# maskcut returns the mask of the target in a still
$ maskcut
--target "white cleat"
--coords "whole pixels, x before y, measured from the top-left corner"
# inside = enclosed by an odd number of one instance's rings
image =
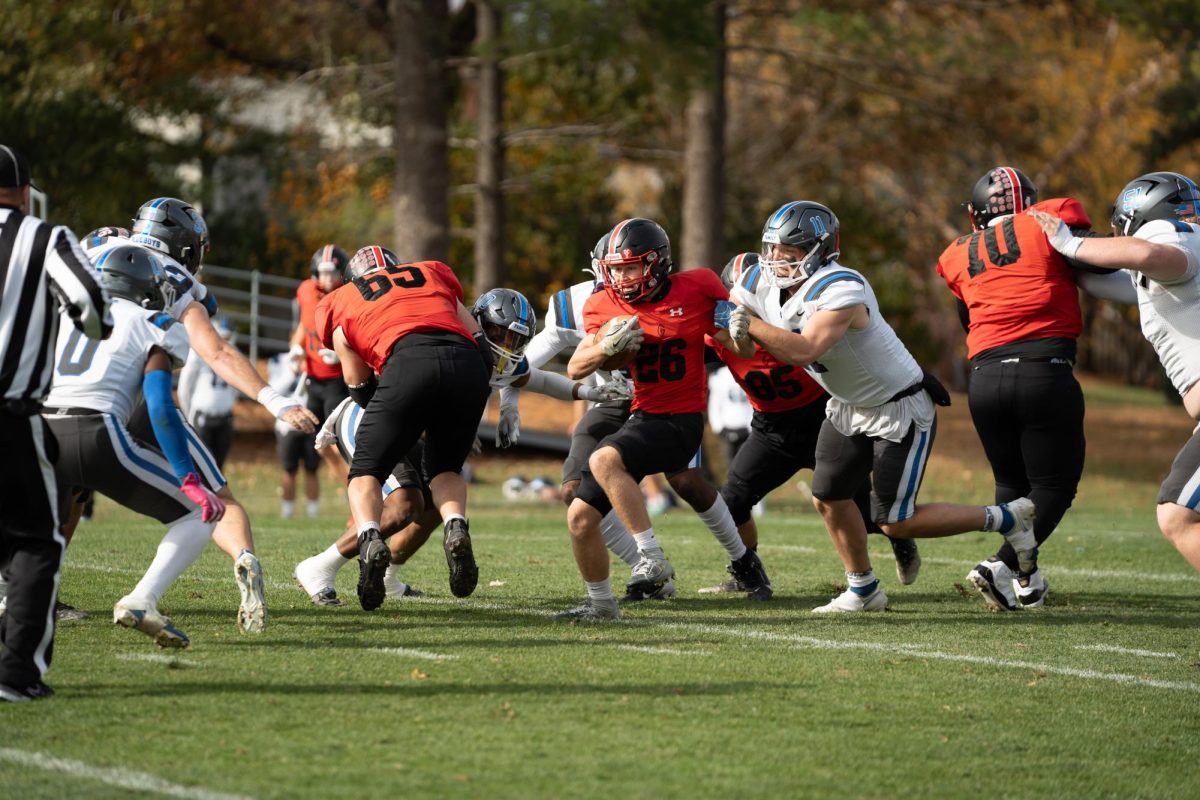
[[[255,555],[248,551],[243,551],[235,561],[234,572],[240,595],[240,603],[238,613],[238,628],[243,633],[260,633],[265,630],[267,619],[267,609],[265,601],[263,579],[261,564]]]
[[[114,623],[140,631],[154,639],[159,646],[165,648],[185,648],[189,646],[190,640],[186,633],[174,626],[170,618],[163,616],[151,601],[125,596],[114,606],[113,619]]]
[[[1040,571],[1036,569],[1031,575],[1021,578],[1014,576],[1012,586],[1016,593],[1016,599],[1022,608],[1028,609],[1042,607],[1049,590],[1049,582],[1045,580]]]
[[[338,597],[335,588],[336,569],[323,569],[317,564],[318,557],[314,556],[297,564],[293,574],[297,581],[308,595],[314,604],[328,606],[340,606],[344,604]]]
[[[888,598],[882,588],[877,588],[872,594],[864,598],[848,589],[825,605],[813,609],[811,613],[847,613],[884,611],[888,605]]]
[[[1038,546],[1034,533],[1035,517],[1035,507],[1033,501],[1028,498],[1019,499],[1000,505],[1014,516],[1014,525],[1009,532],[1002,534],[1016,552],[1020,573],[1027,574],[1034,572],[1037,568]]]
[[[1013,590],[1013,581],[1017,575],[1000,560],[989,560],[978,564],[967,574],[966,579],[975,586],[990,609],[1001,612],[1018,610],[1017,597]]]

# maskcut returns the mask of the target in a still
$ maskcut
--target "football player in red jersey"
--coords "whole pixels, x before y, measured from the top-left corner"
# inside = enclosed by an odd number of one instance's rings
[[[605,289],[592,295],[584,306],[585,336],[570,360],[567,373],[574,379],[586,377],[617,353],[637,351],[631,370],[635,390],[631,416],[618,431],[603,439],[591,455],[567,515],[576,562],[587,585],[587,603],[557,616],[562,619],[598,620],[619,618],[619,609],[609,581],[609,561],[600,527],[601,518],[612,508],[637,541],[640,558],[630,585],[651,594],[675,575],[655,537],[638,483],[644,475],[679,471],[688,464],[700,445],[707,400],[707,380],[704,365],[704,336],[710,335],[723,345],[750,355],[750,344],[735,345],[725,329],[732,306],[726,289],[713,271],[701,269],[670,275],[672,263],[669,239],[661,227],[651,220],[638,218],[621,221],[609,234],[608,246],[599,261]],[[755,552],[744,547],[730,519],[722,542],[739,572],[765,582],[765,574]],[[629,319],[609,325],[612,318],[627,315]]]
[[[729,465],[726,482],[720,489],[741,537],[748,548],[757,551],[758,531],[751,512],[754,505],[800,470],[814,468],[816,442],[824,421],[828,394],[801,368],[781,362],[757,344],[751,357],[744,358],[722,346],[714,339],[706,338],[707,343],[746,393],[754,410],[749,438],[741,446]],[[888,537],[894,553],[898,578],[905,586],[915,582],[921,563],[917,543],[913,540]],[[759,254],[750,252],[740,254],[729,261],[720,276],[728,290],[746,273],[758,264]],[[868,533],[883,533],[870,514],[870,480],[866,479],[854,499],[863,515]],[[748,591],[736,574],[731,579],[701,592]]]
[[[939,258],[936,268],[954,294],[966,335],[971,367],[968,396],[971,414],[994,475],[997,504],[1028,496],[1036,507],[1035,537],[1040,545],[1052,533],[1072,503],[1082,472],[1085,450],[1083,393],[1073,374],[1077,340],[1083,328],[1077,286],[1079,270],[1100,271],[1068,260],[1054,250],[1038,223],[1024,211],[1046,210],[1062,218],[1076,232],[1089,232],[1092,223],[1080,203],[1068,197],[1037,202],[1037,189],[1028,177],[1013,167],[999,166],[978,179],[967,207],[974,232],[952,241]],[[1006,542],[994,555],[977,565],[967,576],[991,608],[1008,611],[1043,605],[1048,586],[1040,570],[1018,580],[1016,552]]]
[[[383,481],[424,432],[423,468],[434,503],[444,522],[444,546],[454,586],[457,573],[476,570],[466,516],[466,485],[459,472],[471,448],[489,393],[490,366],[473,338],[479,327],[464,304],[463,288],[449,266],[436,260],[401,264],[393,253],[377,245],[361,248],[348,265],[347,283],[324,298],[317,307],[316,323],[323,344],[337,352],[351,396],[365,409],[358,431],[359,442],[349,469],[348,497],[359,537],[359,600],[365,610],[377,609],[385,595],[384,578],[391,556],[380,534]]]
[[[318,428],[348,395],[337,353],[322,344],[316,325],[316,307],[325,296],[342,285],[349,258],[343,249],[333,244],[325,244],[315,252],[311,261],[311,279],[303,281],[297,289],[296,300],[299,311],[299,321],[289,341],[290,347],[289,355],[294,372],[306,374],[307,407],[318,418]],[[344,481],[347,476],[345,464],[331,450],[322,451],[322,457],[334,472]]]

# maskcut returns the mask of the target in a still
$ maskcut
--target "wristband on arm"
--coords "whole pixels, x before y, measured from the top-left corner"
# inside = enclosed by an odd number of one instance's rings
[[[277,391],[269,386],[264,386],[257,395],[256,400],[265,407],[276,419],[281,418],[283,413],[288,409],[300,405],[293,399],[285,397]]]

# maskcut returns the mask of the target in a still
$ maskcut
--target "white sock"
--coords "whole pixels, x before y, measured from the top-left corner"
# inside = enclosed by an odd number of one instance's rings
[[[994,505],[990,506],[984,506],[985,520],[984,524],[981,530],[991,532],[999,532],[1004,533],[1010,531],[1015,523],[1012,513],[1008,511],[1006,507],[1002,505]]]
[[[658,556],[663,556],[663,550],[656,538],[653,528],[633,534],[639,550],[648,554]]]
[[[293,501],[285,501],[287,500],[281,502],[281,517],[284,519],[293,519],[295,506]]]
[[[612,591],[609,577],[599,582],[586,582],[588,596],[590,600],[601,601],[610,601],[615,602],[615,598]]]
[[[402,565],[393,563],[390,563],[386,571],[384,579],[385,583],[395,582],[402,583],[402,582],[399,576],[399,572]]]
[[[345,557],[338,550],[335,544],[311,558],[322,569],[334,573],[342,567],[354,560],[352,557]]]
[[[319,514],[319,500],[309,500],[306,504],[306,513],[309,518],[316,518]]]
[[[732,560],[740,559],[746,553],[746,548],[741,539],[724,498],[718,494],[714,503],[707,511],[698,512],[698,515],[719,542],[726,550]]]
[[[379,530],[380,526],[378,521],[367,521],[358,525],[357,533],[360,538],[369,530]]]
[[[141,580],[129,595],[146,599],[156,604],[171,585],[198,557],[207,543],[214,527],[214,523],[206,523],[194,518],[177,523],[168,529],[158,547],[154,560]]]
[[[600,522],[600,529],[606,545],[609,549],[631,567],[635,566],[640,559],[638,552],[638,543],[624,526],[614,510],[610,510]]]
[[[446,525],[450,522],[455,519],[459,519],[464,521],[464,524],[467,520],[463,515],[452,513],[447,515],[443,519],[443,524]]]
[[[847,578],[850,591],[861,597],[867,597],[874,593],[878,587],[879,583],[874,574],[872,568],[862,572],[846,572]]]

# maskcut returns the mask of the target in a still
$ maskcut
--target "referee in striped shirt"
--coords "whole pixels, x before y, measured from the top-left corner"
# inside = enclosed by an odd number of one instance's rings
[[[58,491],[54,470],[57,445],[38,412],[50,385],[60,310],[65,310],[78,329],[91,338],[106,338],[113,328],[107,297],[95,279],[95,272],[71,231],[27,215],[31,182],[28,161],[14,148],[0,144],[0,454],[0,572],[7,580],[7,611],[0,625],[0,701],[18,702],[49,696],[53,691],[42,682],[51,660],[59,575],[65,547],[58,512]]]

